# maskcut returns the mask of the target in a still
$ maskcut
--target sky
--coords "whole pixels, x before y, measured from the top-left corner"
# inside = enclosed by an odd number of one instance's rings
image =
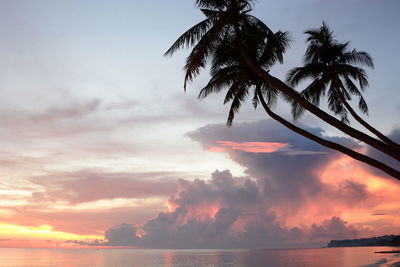
[[[206,70],[184,92],[182,67],[189,50],[181,51],[172,57],[162,56],[171,44],[187,29],[202,19],[201,12],[195,8],[194,1],[164,0],[145,1],[103,0],[70,1],[52,0],[2,0],[0,4],[0,58],[0,210],[0,247],[65,247],[69,248],[121,246],[155,248],[300,247],[325,245],[331,239],[355,238],[400,233],[400,183],[378,171],[331,150],[326,149],[291,132],[270,119],[260,109],[254,110],[250,102],[243,106],[232,127],[226,127],[229,106],[223,105],[223,95],[215,95],[201,101],[197,100],[198,92],[210,78]],[[305,46],[304,30],[320,26],[323,20],[333,29],[337,39],[351,42],[350,46],[371,53],[376,68],[368,71],[370,86],[364,95],[370,109],[369,122],[395,139],[400,140],[398,69],[399,55],[396,50],[400,41],[398,12],[400,4],[397,0],[337,0],[274,1],[258,0],[253,13],[273,29],[289,31],[292,41],[283,64],[272,67],[271,73],[283,79],[290,68],[301,66]],[[378,157],[377,152],[358,143],[306,113],[297,123],[315,134]],[[290,119],[290,108],[282,102],[274,110]],[[352,126],[360,128],[353,120]]]

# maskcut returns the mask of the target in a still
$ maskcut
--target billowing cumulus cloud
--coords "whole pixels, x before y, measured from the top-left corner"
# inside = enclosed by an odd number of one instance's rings
[[[193,181],[179,180],[179,192],[169,199],[170,211],[160,213],[154,218],[139,227],[120,225],[106,231],[105,238],[107,242],[102,245],[124,245],[157,248],[251,248],[264,247],[291,246],[305,242],[312,242],[316,240],[324,240],[338,233],[342,236],[353,237],[358,232],[337,217],[333,217],[330,221],[324,221],[321,225],[313,224],[310,228],[288,227],[279,222],[274,212],[269,209],[269,204],[262,186],[255,180],[245,177],[234,178],[228,170],[221,172],[217,171],[212,174],[211,180],[207,181],[197,180]],[[131,234],[125,234],[129,230]]]
[[[179,193],[171,197],[169,201],[171,208],[170,212],[162,212],[156,217],[148,221],[138,229],[132,225],[129,229],[137,235],[122,234],[128,229],[126,225],[118,226],[106,231],[105,237],[108,241],[107,245],[117,245],[128,244],[132,246],[140,246],[156,248],[182,248],[261,247],[281,245],[293,240],[303,235],[301,229],[282,227],[276,220],[275,215],[266,209],[263,194],[256,182],[248,178],[234,178],[229,171],[215,171],[209,181],[196,180],[192,181],[179,180]],[[141,230],[143,234],[141,238],[137,236]],[[130,235],[129,242],[124,238]],[[119,237],[120,241],[116,242]]]
[[[124,223],[122,224],[117,226],[106,231],[105,233],[105,237],[108,241],[108,245],[128,246],[132,245],[138,238],[136,235],[136,229],[133,225]]]
[[[227,153],[232,160],[244,167],[246,176],[242,177],[235,177],[228,171],[215,171],[209,181],[199,180],[178,180],[178,192],[169,198],[169,211],[160,213],[154,218],[134,227],[135,237],[131,239],[130,245],[135,246],[163,248],[200,248],[223,247],[228,248],[280,247],[295,246],[303,244],[324,244],[331,239],[355,238],[373,234],[392,233],[399,226],[392,219],[398,216],[400,200],[397,193],[400,189],[398,185],[370,173],[365,166],[339,153],[327,149],[289,131],[270,121],[237,124],[231,128],[227,128],[223,125],[209,125],[188,134],[189,137],[198,142],[207,150]],[[286,144],[278,148],[262,152],[245,148],[250,144],[272,144],[270,143]],[[357,144],[344,137],[324,137],[350,147],[359,148]],[[323,130],[316,128],[306,130],[323,137]],[[386,228],[378,227],[377,220],[385,220]],[[388,214],[385,219],[370,215],[375,213]],[[109,245],[119,244],[114,240]],[[224,148],[219,150],[214,147]]]
[[[309,235],[311,239],[343,239],[354,238],[358,236],[359,232],[352,225],[348,226],[347,223],[338,217],[332,217],[331,219],[323,221],[320,225],[312,224],[310,230]]]
[[[288,202],[291,204],[299,205],[306,201],[308,196],[320,193],[325,189],[323,184],[320,180],[317,171],[334,158],[337,157],[337,153],[331,151],[284,128],[272,121],[257,121],[259,122],[248,123],[237,125],[235,129],[230,129],[222,128],[221,125],[203,127],[189,134],[191,138],[199,142],[206,147],[221,138],[230,138],[242,142],[249,140],[260,142],[271,142],[288,143],[287,147],[276,151],[272,153],[246,153],[246,151],[229,150],[227,151],[233,160],[246,168],[246,173],[252,177],[258,179],[265,190],[271,202],[279,203]],[[334,141],[339,141],[348,146],[357,146],[346,138],[330,138]],[[306,130],[321,136],[323,133],[321,129],[310,128]]]
[[[308,225],[316,222],[321,223],[328,218],[335,216],[345,216],[347,221],[356,223],[364,229],[373,230],[380,234],[384,231],[377,229],[374,219],[363,215],[378,212],[389,211],[390,216],[386,218],[388,225],[392,225],[391,229],[395,229],[399,210],[395,207],[400,203],[398,195],[399,185],[393,180],[383,180],[384,175],[380,172],[371,173],[369,167],[339,153],[321,146],[292,132],[273,121],[259,121],[249,123],[237,124],[231,129],[218,125],[208,125],[188,134],[193,140],[200,142],[206,150],[218,140],[231,140],[237,142],[271,142],[288,143],[286,147],[271,153],[251,153],[243,151],[231,150],[226,151],[230,158],[244,167],[246,174],[255,179],[262,188],[268,203],[268,207],[275,213],[279,221],[292,226],[303,224]],[[332,141],[340,143],[348,147],[358,148],[359,146],[350,139],[343,137],[326,137],[321,129],[305,127],[308,131]],[[382,210],[382,202],[384,198],[385,205]]]

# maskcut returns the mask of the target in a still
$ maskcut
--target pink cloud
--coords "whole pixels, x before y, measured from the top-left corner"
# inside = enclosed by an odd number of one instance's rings
[[[31,202],[40,203],[48,201],[66,201],[71,204],[76,204],[106,199],[128,198],[166,197],[176,192],[176,186],[174,177],[175,173],[161,172],[135,173],[101,173],[93,172],[80,171],[71,173],[58,173],[45,176],[31,177],[29,181],[44,188],[40,191],[32,192]]]
[[[229,141],[215,141],[218,145],[210,148],[209,151],[216,152],[222,152],[227,150],[228,149],[233,150],[237,150],[254,153],[271,153],[276,151],[288,145],[287,143],[271,142],[244,142],[240,143]]]

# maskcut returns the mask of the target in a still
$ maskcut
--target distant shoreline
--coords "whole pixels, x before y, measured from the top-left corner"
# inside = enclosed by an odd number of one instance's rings
[[[340,240],[332,240],[328,243],[327,247],[359,247],[378,246],[399,247],[400,247],[400,235],[386,235],[384,236],[358,239]]]
[[[388,253],[400,253],[400,250],[394,250],[390,251],[377,251],[373,253],[382,253],[382,254],[386,253],[390,254]]]

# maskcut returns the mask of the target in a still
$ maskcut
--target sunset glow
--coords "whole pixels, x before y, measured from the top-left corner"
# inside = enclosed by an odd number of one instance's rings
[[[45,247],[71,247],[64,241],[73,240],[90,240],[101,239],[104,237],[100,235],[81,235],[67,232],[55,231],[52,226],[48,225],[31,226],[27,226],[17,225],[6,223],[0,223],[0,234],[3,238],[0,243],[1,247],[25,247],[30,246],[39,247],[43,246],[43,242],[45,242]]]
[[[393,141],[400,141],[398,71],[399,18],[400,2],[354,1],[250,1],[255,8],[242,13],[257,16],[272,29],[259,31],[262,24],[238,24],[244,37],[259,37],[259,42],[249,43],[258,72],[238,52],[236,30],[230,20],[215,37],[190,69],[186,58],[205,30],[211,28],[215,18],[206,21],[198,33],[174,43],[185,31],[202,20],[209,12],[198,6],[201,1],[130,1],[124,0],[102,1],[0,0],[1,23],[0,66],[0,248],[72,248],[67,252],[96,251],[71,249],[115,248],[171,249],[229,249],[325,247],[330,240],[352,239],[385,235],[400,235],[400,181],[384,168],[400,170],[396,147],[369,131],[348,112],[348,125],[340,124],[345,119],[343,110],[331,110],[334,96],[328,87],[312,96],[306,89],[310,81],[287,80],[291,70],[301,66],[308,46],[306,30],[326,23],[351,51],[359,51],[358,56],[347,58],[348,62],[361,68],[363,50],[370,54],[360,80],[368,79],[369,86],[363,83],[360,90],[368,105],[368,111],[358,93],[344,98],[357,114]],[[321,96],[319,109],[338,119],[330,123],[307,110],[298,118],[296,102],[308,108],[304,98],[317,106],[316,96]],[[281,42],[281,47],[267,58],[274,42]],[[349,153],[361,162],[341,152],[349,150],[363,155]],[[360,82],[350,75],[347,87],[353,79],[358,87]],[[325,68],[335,63],[317,63]],[[272,77],[283,81],[275,86]],[[170,255],[167,261],[173,264],[175,259]],[[303,99],[292,91],[303,92]],[[263,95],[269,107],[262,105]],[[218,14],[228,8],[218,7]],[[172,44],[172,52],[164,56]],[[375,160],[372,165],[365,157]]]
[[[284,143],[266,142],[246,142],[240,143],[229,141],[216,141],[217,145],[210,148],[209,150],[213,152],[222,152],[228,149],[237,150],[254,153],[271,153],[276,151],[282,148],[287,146],[288,144]]]

